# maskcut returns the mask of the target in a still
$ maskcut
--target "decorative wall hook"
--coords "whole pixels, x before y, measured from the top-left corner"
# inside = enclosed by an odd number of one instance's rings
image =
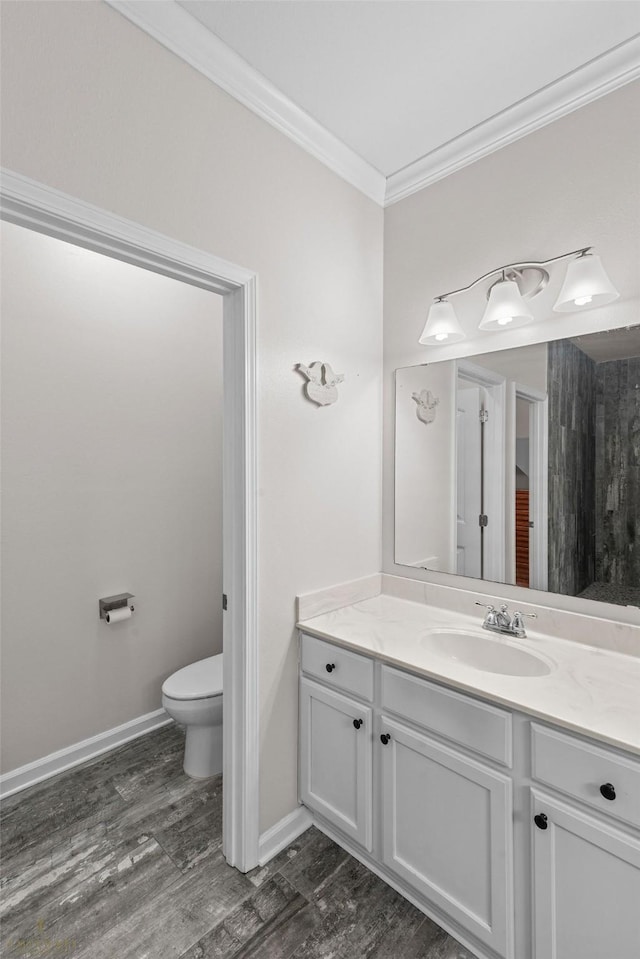
[[[434,397],[430,390],[423,389],[419,393],[415,392],[412,393],[412,399],[417,403],[416,414],[419,420],[426,424],[430,424],[435,420],[436,414],[436,406],[440,403],[439,398]]]
[[[328,363],[316,361],[308,367],[300,362],[295,368],[306,377],[308,381],[305,385],[304,390],[308,399],[320,406],[326,406],[334,404],[338,399],[337,385],[344,381],[344,374],[335,374]]]

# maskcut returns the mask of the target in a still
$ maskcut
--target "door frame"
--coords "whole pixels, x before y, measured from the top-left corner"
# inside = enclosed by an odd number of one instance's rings
[[[455,362],[455,387],[456,395],[458,378],[484,389],[487,395],[489,418],[486,425],[487,446],[491,454],[485,457],[485,501],[489,524],[486,528],[486,556],[484,581],[505,583],[506,523],[506,481],[504,468],[506,444],[506,381],[505,377],[475,363],[462,359]],[[455,468],[453,475],[458,475]]]
[[[472,383],[463,383],[457,380],[455,390],[455,467],[454,481],[456,528],[455,532],[456,542],[455,565],[451,567],[459,575],[481,579],[483,555],[482,531],[478,524],[478,518],[482,511],[482,482],[478,483],[478,473],[481,469],[483,454],[483,439],[478,420],[479,409],[486,403],[486,393],[483,388]]]
[[[515,450],[516,399],[521,399],[529,404],[529,462],[530,466],[529,511],[529,519],[535,524],[530,528],[529,541],[529,550],[530,588],[544,591],[548,590],[548,399],[547,394],[534,388],[516,383],[512,383],[510,400],[514,413],[514,432],[513,441]],[[511,515],[515,518],[515,486],[510,491],[510,505]],[[515,525],[513,546],[514,566],[513,574],[515,583]]]
[[[223,683],[223,851],[228,863],[245,873],[258,863],[259,838],[259,727],[258,704],[257,556],[257,465],[256,364],[257,275],[251,271],[4,168],[0,172],[0,219],[222,295],[223,299],[223,359],[224,383],[223,442],[223,590],[229,600],[223,621],[224,660]]]

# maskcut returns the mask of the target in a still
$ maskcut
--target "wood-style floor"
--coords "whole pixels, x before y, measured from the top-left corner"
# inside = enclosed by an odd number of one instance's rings
[[[28,959],[47,957],[87,959],[472,959],[468,951],[320,832],[312,828],[267,865],[244,876],[227,865],[221,853],[222,790],[220,777],[198,784],[182,773],[183,737],[177,728],[171,725],[85,765],[7,799],[2,809],[2,957]]]

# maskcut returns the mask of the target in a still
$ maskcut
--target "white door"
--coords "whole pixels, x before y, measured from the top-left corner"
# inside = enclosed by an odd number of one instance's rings
[[[532,814],[547,817],[539,821],[547,828],[539,828],[533,822],[534,886],[533,913],[534,959],[637,959],[640,955],[640,841],[592,817],[541,793],[533,792]]]
[[[300,800],[370,852],[372,847],[372,710],[354,700],[303,678],[300,685]]]
[[[383,789],[383,860],[386,866],[427,899],[501,956],[512,956],[512,822],[511,779],[394,721],[383,718],[381,734],[390,738],[381,746]]]
[[[479,578],[481,574],[481,533],[479,523],[479,518],[481,511],[481,425],[480,421],[481,391],[476,385],[457,389],[456,413],[457,473],[457,559],[456,570],[458,574]]]

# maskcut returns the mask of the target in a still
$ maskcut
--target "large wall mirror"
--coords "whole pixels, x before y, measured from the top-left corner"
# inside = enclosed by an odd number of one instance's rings
[[[459,359],[396,370],[395,563],[623,605],[640,606],[640,325]]]

